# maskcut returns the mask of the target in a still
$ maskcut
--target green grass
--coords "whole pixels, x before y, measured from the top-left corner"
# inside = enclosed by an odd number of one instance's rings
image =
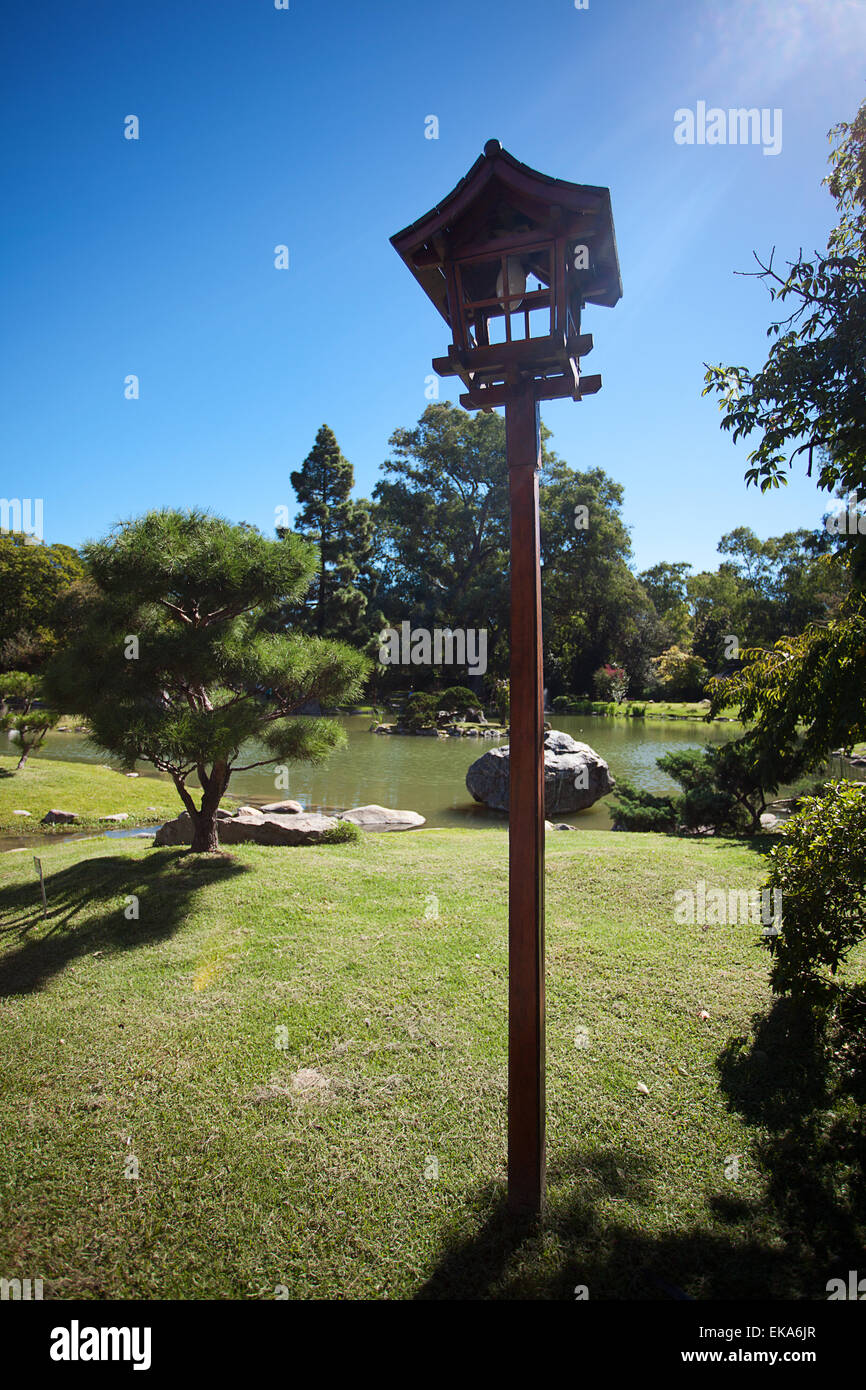
[[[0,1017],[4,1055],[0,1270],[5,1277],[42,1277],[47,1298],[270,1298],[281,1284],[293,1298],[571,1298],[578,1283],[596,1298],[663,1298],[676,1288],[693,1297],[823,1297],[830,1259],[825,1225],[797,1207],[779,1147],[787,1142],[784,1097],[803,1098],[802,1055],[773,1013],[755,927],[674,925],[673,894],[702,878],[719,887],[751,887],[760,881],[761,856],[747,845],[596,832],[547,837],[549,1210],[540,1230],[514,1226],[503,1213],[506,1108],[507,860],[501,831],[432,831],[363,837],[359,844],[280,850],[242,845],[230,856],[201,856],[127,841],[49,843],[43,853],[49,913],[44,922],[30,860],[13,852],[0,859]],[[827,1198],[827,1181],[808,1146],[791,1150],[812,1191]],[[739,1155],[739,1180],[724,1176],[731,1156]],[[128,1158],[138,1159],[138,1179],[124,1177]],[[130,894],[138,900],[138,919],[126,920]],[[834,1235],[833,1258],[849,1258]]]
[[[583,699],[573,701],[565,710],[556,710],[545,717],[552,720],[558,714],[592,714],[601,716],[623,718],[700,720],[707,723],[707,707],[699,702],[690,702],[627,700],[620,702]],[[710,722],[737,722],[737,707],[727,707]]]
[[[143,776],[133,778],[97,764],[55,760],[33,753],[20,771],[15,770],[17,755],[0,754],[0,831],[20,833],[55,833],[55,828],[40,826],[41,817],[51,808],[75,811],[80,815],[77,824],[86,828],[98,826],[100,816],[124,812],[129,814],[128,826],[161,823],[178,815],[183,808],[174,788],[165,780]],[[30,818],[13,815],[15,808],[31,812]]]
[[[654,702],[642,701],[644,702],[626,702],[631,703],[643,704],[645,708],[645,713],[643,717],[650,718],[660,717],[671,718],[706,719],[707,708],[699,702],[658,701]],[[737,707],[733,706],[722,710],[718,718],[736,721]]]

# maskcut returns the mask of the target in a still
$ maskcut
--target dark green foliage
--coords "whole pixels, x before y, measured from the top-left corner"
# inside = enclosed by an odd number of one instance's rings
[[[769,327],[773,342],[764,367],[753,374],[744,367],[709,367],[706,390],[718,392],[725,415],[721,424],[737,439],[758,435],[758,445],[750,452],[747,481],[767,490],[785,482],[785,469],[805,452],[809,471],[818,463],[818,487],[843,496],[866,489],[866,217],[866,103],[851,123],[838,126],[830,135],[835,139],[827,185],[837,204],[838,220],[830,235],[826,254],[807,261],[801,254],[782,277],[770,265],[761,269],[774,298],[794,304],[790,317]],[[713,689],[714,708],[735,699],[740,705],[741,717],[754,720],[753,742],[765,762],[794,754],[805,726],[804,745],[811,767],[835,746],[846,746],[863,736],[863,675],[866,664],[866,537],[857,530],[843,539],[851,592],[838,613],[794,636],[779,637],[772,649],[743,652],[744,667]]]
[[[693,831],[705,826],[721,833],[740,835],[755,833],[760,829],[760,816],[766,806],[766,788],[753,768],[745,739],[735,743],[709,746],[704,749],[679,750],[665,755],[657,760],[657,766],[681,786],[683,793],[676,804],[681,827]]]
[[[437,712],[440,707],[437,695],[424,692],[416,692],[408,697],[403,706],[399,719],[399,726],[410,732],[418,732],[423,729],[436,726],[436,720]]]
[[[866,102],[851,123],[842,123],[833,130],[832,171],[824,181],[836,203],[839,220],[829,237],[827,253],[806,261],[801,253],[782,276],[770,264],[759,268],[773,299],[794,304],[791,316],[768,329],[774,340],[764,367],[755,373],[742,366],[716,366],[707,369],[705,393],[715,390],[725,411],[722,425],[736,440],[759,434],[759,442],[750,454],[746,480],[767,490],[785,483],[785,468],[805,452],[809,469],[820,459],[818,485],[830,492],[839,487],[845,494],[860,489],[866,484],[866,366],[863,354],[866,322]]]
[[[654,795],[647,791],[635,788],[630,782],[618,780],[616,790],[617,799],[608,803],[614,826],[616,830],[672,833],[676,830],[678,821],[677,807],[673,798]]]
[[[682,832],[711,830],[719,834],[752,835],[760,831],[760,817],[766,806],[766,794],[800,770],[800,759],[794,758],[768,766],[747,736],[730,743],[668,753],[657,760],[657,766],[681,787],[681,795],[671,797],[659,797],[637,792],[627,784],[618,784],[616,793],[622,800],[622,806],[612,805],[615,823],[622,829],[677,829]]]
[[[823,993],[855,944],[866,936],[866,789],[862,784],[839,782],[827,784],[821,796],[805,798],[800,810],[785,822],[783,841],[772,849],[767,887],[781,892],[782,933],[766,940],[775,957],[771,980],[778,993],[814,995]]]
[[[486,628],[489,680],[504,679],[508,670],[509,583],[509,502],[504,420],[496,414],[470,416],[448,403],[429,405],[415,428],[398,430],[391,436],[392,456],[382,467],[386,477],[375,487],[376,581],[370,597],[384,608],[392,625],[410,618],[416,627]],[[614,649],[631,671],[647,668],[658,623],[651,602],[629,568],[630,540],[621,515],[623,492],[600,468],[578,473],[548,448],[548,431],[542,427],[542,471],[540,495],[546,666],[545,677],[555,694],[564,687],[586,688],[592,671]],[[588,525],[576,529],[576,509],[585,508]],[[448,678],[431,671],[431,680]]]
[[[385,611],[391,624],[410,618],[417,627],[486,628],[488,635],[488,671],[502,677],[507,671],[509,511],[504,419],[494,413],[472,416],[449,403],[428,405],[415,428],[395,430],[390,439],[392,455],[382,466],[384,477],[374,488],[374,520],[377,536],[375,600]],[[395,668],[393,680],[406,679]]]
[[[439,694],[434,696],[434,703],[439,710],[457,713],[463,713],[479,708],[480,698],[472,691],[466,687],[454,686],[446,689]]]
[[[54,648],[63,629],[60,601],[85,574],[84,565],[74,549],[62,544],[48,545],[27,540],[23,534],[0,532],[0,669],[38,671]]]
[[[652,654],[659,650],[663,630],[650,598],[629,567],[631,548],[629,532],[622,518],[623,489],[599,468],[579,472],[550,451],[544,461],[540,487],[543,609],[544,615],[545,675],[553,694],[566,690],[588,690],[594,673],[614,652],[620,665],[625,667],[637,693],[642,688]],[[607,698],[619,698],[618,694],[603,692]]]
[[[315,544],[318,552],[317,570],[300,610],[300,626],[320,637],[331,636],[363,646],[369,638],[366,620],[367,599],[357,581],[370,556],[372,537],[370,513],[366,504],[350,499],[355,477],[352,464],[343,456],[332,430],[325,424],[318,430],[314,445],[299,471],[291,473],[291,483],[302,506],[295,523],[295,531]]]
[[[712,681],[709,688],[713,713],[735,702],[744,721],[753,721],[752,739],[766,761],[788,757],[799,748],[806,767],[815,768],[833,748],[850,746],[866,738],[866,706],[862,697],[866,684],[866,594],[856,589],[847,599],[840,614],[823,625],[811,627],[798,636],[780,639],[770,650],[754,649],[744,653],[744,666],[729,678]]]

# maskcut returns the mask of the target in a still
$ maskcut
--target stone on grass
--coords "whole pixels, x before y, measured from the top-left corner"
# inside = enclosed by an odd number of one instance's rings
[[[104,815],[99,817],[100,822],[113,822],[115,823],[124,821],[129,818],[129,813],[116,813],[114,814]]]
[[[31,813],[26,810],[21,810],[15,809],[12,813],[18,816],[30,817]]]
[[[319,843],[326,831],[336,827],[337,821],[333,818],[314,814],[302,815],[283,815],[218,817],[218,837],[220,844],[233,844],[250,843],[275,846],[285,846]],[[192,843],[193,827],[191,816],[186,811],[158,829],[154,839],[154,846],[171,846]]]
[[[401,831],[419,828],[426,823],[424,817],[412,811],[396,810],[373,804],[351,809],[338,815],[338,819],[353,823],[363,830],[373,832]]]
[[[73,812],[60,809],[51,808],[41,820],[41,824],[63,824],[74,823],[78,818],[78,813]]]

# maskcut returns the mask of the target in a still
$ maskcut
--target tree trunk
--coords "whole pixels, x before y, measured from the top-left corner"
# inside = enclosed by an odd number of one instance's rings
[[[17,764],[16,770],[20,770],[27,760],[30,751],[31,751],[30,747],[25,746],[24,751],[23,751]]]
[[[219,851],[219,845],[216,812],[216,806],[209,807],[203,804],[202,809],[194,816],[194,827],[191,848],[192,852],[206,853]]]
[[[203,767],[199,767],[199,777],[203,790],[201,809],[192,813],[194,829],[191,848],[193,852],[209,853],[219,851],[217,810],[229,779],[229,773],[223,763],[214,763],[210,777],[206,774]]]

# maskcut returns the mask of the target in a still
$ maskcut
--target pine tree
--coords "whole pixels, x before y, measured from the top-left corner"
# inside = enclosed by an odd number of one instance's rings
[[[320,762],[345,740],[340,727],[329,720],[300,718],[298,713],[310,699],[330,704],[357,698],[368,672],[368,660],[348,645],[307,635],[272,631],[269,620],[274,611],[307,588],[316,556],[298,535],[269,541],[254,530],[204,513],[163,510],[123,524],[105,539],[83,548],[93,584],[77,593],[64,645],[54,657],[44,680],[53,708],[87,716],[93,744],[119,758],[128,770],[142,759],[170,775],[194,826],[192,850],[206,852],[218,849],[217,810],[233,771],[292,761]],[[197,780],[201,803],[194,801]]]
[[[320,637],[329,636],[362,645],[369,636],[364,622],[367,599],[356,582],[370,553],[372,534],[370,514],[363,502],[353,501],[350,496],[354,483],[354,466],[343,456],[333,431],[324,423],[317,432],[314,445],[299,471],[291,472],[291,483],[302,506],[293,530],[316,544],[319,553],[318,567],[305,602],[300,626]]]

